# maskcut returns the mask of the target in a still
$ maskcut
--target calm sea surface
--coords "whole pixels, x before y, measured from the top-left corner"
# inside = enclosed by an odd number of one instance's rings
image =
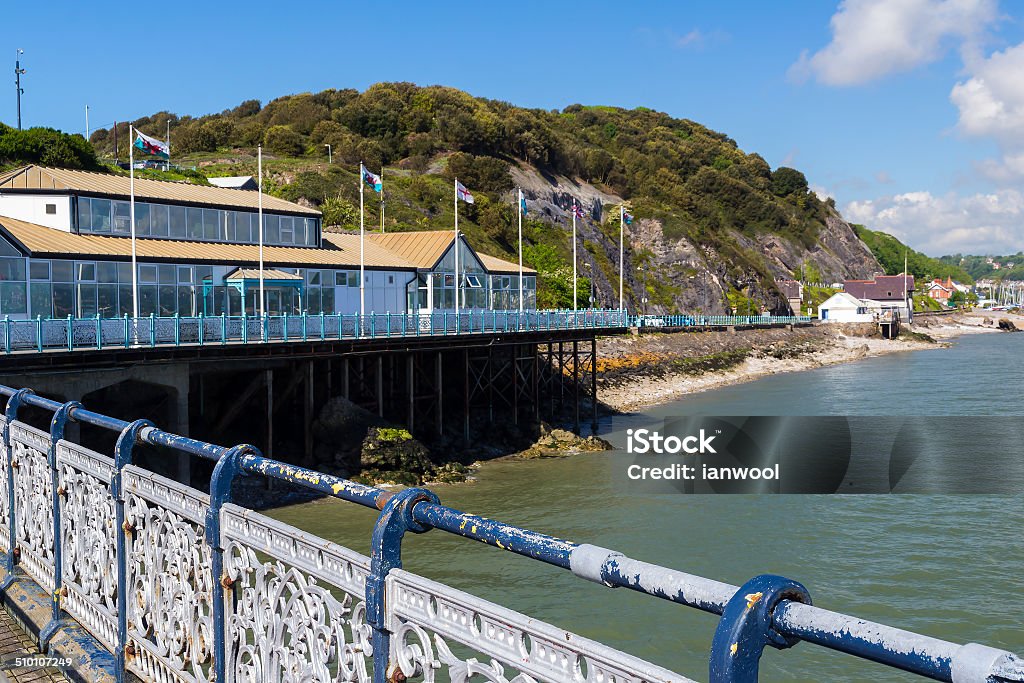
[[[619,464],[610,453],[545,460],[497,462],[483,467],[475,484],[436,488],[444,504],[562,537],[614,548],[632,557],[737,584],[764,572],[783,574],[806,584],[816,605],[958,642],[973,641],[1024,653],[1024,493],[1016,496],[952,495],[743,496],[629,495],[613,487],[612,467]],[[673,415],[870,415],[875,414],[1021,416],[1024,381],[1024,333],[975,335],[959,339],[953,348],[897,354],[806,372],[777,376],[694,396],[615,423],[604,425],[609,439],[622,446],[625,426]],[[573,578],[570,573],[436,531],[406,538],[403,557],[409,569],[647,659],[698,680],[707,680],[707,655],[717,618],[622,589],[612,590]],[[921,679],[804,643],[785,651],[765,650],[761,681],[905,681]],[[275,510],[278,519],[366,553],[374,515],[367,510],[332,499]],[[1024,456],[1024,443],[1009,443],[1005,447]]]

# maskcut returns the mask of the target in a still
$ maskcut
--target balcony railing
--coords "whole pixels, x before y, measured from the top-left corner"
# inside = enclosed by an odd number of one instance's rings
[[[708,678],[714,683],[757,681],[760,655],[766,646],[783,649],[804,641],[939,681],[965,683],[1024,682],[1024,661],[1008,652],[976,644],[961,645],[812,606],[809,590],[794,580],[772,575],[757,576],[740,587],[635,559],[599,546],[569,541],[452,509],[426,488],[388,491],[268,459],[248,444],[227,448],[169,433],[142,419],[130,423],[94,412],[75,402],[63,404],[1,385],[0,396],[9,397],[1,422],[0,468],[0,547],[7,579],[0,583],[1,593],[15,580],[36,583],[49,604],[51,620],[38,634],[43,649],[69,616],[92,635],[120,681],[130,672],[144,681],[352,681],[382,683],[409,679],[532,683],[687,682],[689,678],[610,647],[402,569],[403,535],[436,529],[570,571],[579,578],[720,615],[711,646]],[[232,482],[243,475],[279,480],[380,511],[373,529],[369,557],[242,507],[232,501]],[[209,493],[169,480],[132,464],[136,447],[146,443],[215,462]],[[90,450],[65,438],[68,422],[88,424],[117,435],[116,446],[107,454]],[[52,413],[49,432],[28,425],[18,415],[26,406]]]

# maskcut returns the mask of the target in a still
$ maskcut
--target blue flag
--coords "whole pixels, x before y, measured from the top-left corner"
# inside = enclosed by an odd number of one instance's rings
[[[633,216],[627,212],[624,212],[623,215],[624,221],[626,225],[631,225],[633,221]]]
[[[521,195],[520,200],[520,205],[521,213],[525,216],[528,212],[527,205],[525,197]]]

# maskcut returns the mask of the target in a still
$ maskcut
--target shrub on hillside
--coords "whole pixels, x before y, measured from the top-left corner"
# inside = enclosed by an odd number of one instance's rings
[[[51,128],[35,127],[20,131],[0,123],[0,164],[10,165],[28,163],[37,163],[49,166],[78,169],[88,169],[93,170],[99,167],[94,149],[80,134],[69,135]]]

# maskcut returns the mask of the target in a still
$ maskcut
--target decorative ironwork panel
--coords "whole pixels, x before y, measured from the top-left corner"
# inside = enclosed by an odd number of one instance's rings
[[[225,505],[220,516],[225,550],[225,572],[235,595],[227,607],[227,667],[229,680],[250,683],[314,681],[347,681],[365,683],[370,680],[370,627],[366,624],[364,597],[370,558],[235,505]]]
[[[0,550],[6,553],[9,549],[10,538],[9,529],[10,524],[7,470],[7,450],[5,445],[0,444]],[[5,417],[0,413],[0,434],[6,426],[7,422]]]
[[[436,582],[402,570],[392,570],[387,579],[387,627],[392,633],[392,658],[406,678],[419,677],[426,683],[441,680],[463,683],[474,677],[497,683],[533,683],[537,681],[562,681],[578,683],[665,683],[669,682],[694,683],[689,679],[617,650]],[[471,650],[483,656],[483,660],[454,653],[450,641],[460,651]],[[446,673],[438,676],[443,666]]]
[[[204,522],[209,505],[208,495],[134,466],[127,466],[121,472],[126,497],[125,508],[128,581],[126,601],[130,654],[127,667],[146,681],[210,681],[213,643],[211,550],[205,541]]]
[[[114,470],[114,461],[110,458],[66,441],[57,443],[57,461],[61,511],[62,580],[68,594],[63,602],[64,609],[111,650],[117,646],[117,561],[115,527],[115,503],[109,488]]]
[[[49,434],[24,423],[14,421],[10,426],[15,494],[16,545],[20,550],[20,564],[27,573],[49,593],[54,589],[54,551],[51,471],[48,462]]]

